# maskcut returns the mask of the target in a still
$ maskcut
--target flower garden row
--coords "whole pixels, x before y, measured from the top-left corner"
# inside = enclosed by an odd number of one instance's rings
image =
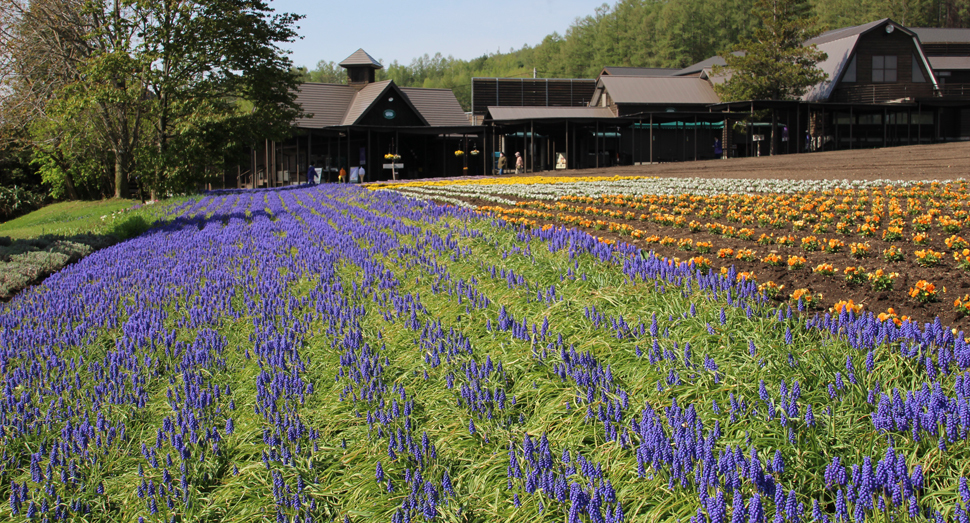
[[[768,301],[753,281],[651,256],[626,243],[605,241],[573,228],[528,226],[390,193],[332,185],[298,189],[217,193],[177,207],[174,220],[135,239],[91,255],[15,298],[0,311],[0,365],[4,380],[0,406],[0,495],[7,499],[0,518],[63,521],[499,521],[600,522],[680,520],[696,523],[903,520],[958,520],[967,516],[970,417],[970,350],[965,339],[941,323],[890,322],[846,308],[837,315],[800,316],[787,304]]]
[[[653,250],[672,259],[691,259],[701,269],[735,266],[744,277],[755,278],[772,297],[795,299],[805,296],[808,305],[838,308],[846,304],[882,310],[883,316],[901,319],[909,315],[928,322],[938,315],[962,326],[970,301],[964,288],[970,286],[970,249],[961,234],[970,229],[970,203],[966,183],[840,182],[761,180],[754,185],[748,180],[621,179],[532,179],[501,181],[466,182],[455,187],[416,183],[394,190],[463,205],[478,204],[479,209],[528,226],[564,224]],[[556,200],[529,200],[539,193]],[[906,282],[899,286],[893,276],[902,273]],[[752,189],[776,191],[769,193],[746,193]],[[789,271],[772,271],[769,267],[783,267]],[[693,186],[692,193],[675,193]],[[632,191],[619,194],[612,189]],[[643,194],[649,188],[657,194]]]

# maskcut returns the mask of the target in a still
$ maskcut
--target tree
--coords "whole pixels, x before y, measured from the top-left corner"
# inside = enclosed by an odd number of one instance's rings
[[[127,182],[137,178],[141,188],[152,192],[182,190],[239,159],[244,147],[261,137],[281,138],[291,131],[290,123],[300,111],[294,100],[298,77],[277,44],[295,39],[293,25],[300,16],[275,13],[261,0],[0,0],[0,57],[0,72],[8,88],[0,98],[0,116],[7,122],[16,121],[29,130],[30,144],[53,193],[79,194],[75,180],[100,191],[105,182],[115,196],[128,196]]]
[[[803,42],[817,35],[816,19],[809,15],[809,6],[806,0],[756,0],[752,13],[760,16],[761,26],[755,29],[753,38],[743,38],[732,53],[724,53],[725,67],[714,67],[714,74],[731,74],[728,79],[714,88],[723,101],[748,100],[789,100],[799,98],[809,87],[826,79],[827,75],[816,66],[818,62],[828,57],[813,45],[805,46]],[[777,114],[772,108],[771,153],[775,155]]]

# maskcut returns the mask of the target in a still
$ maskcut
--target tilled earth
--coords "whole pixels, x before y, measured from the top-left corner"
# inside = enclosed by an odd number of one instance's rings
[[[715,270],[734,264],[738,272],[747,271],[754,273],[759,283],[770,281],[785,286],[776,300],[787,299],[793,290],[803,288],[823,295],[821,306],[826,309],[841,300],[850,300],[877,314],[889,309],[920,322],[933,322],[938,316],[943,323],[970,333],[970,317],[955,312],[953,301],[970,293],[970,272],[958,268],[943,240],[949,236],[935,227],[930,230],[928,242],[918,246],[909,241],[912,233],[907,226],[903,241],[892,243],[880,240],[881,231],[870,238],[839,234],[832,230],[826,233],[813,233],[809,229],[800,231],[743,225],[755,231],[753,236],[793,234],[798,240],[812,233],[820,239],[839,238],[847,245],[840,252],[804,251],[798,241],[793,245],[760,245],[756,241],[722,236],[704,231],[693,232],[683,227],[665,226],[650,221],[630,220],[615,217],[587,216],[591,219],[629,225],[651,236],[693,239],[694,244],[707,241],[713,245],[710,253],[680,250],[676,245],[663,245],[590,227],[577,227],[597,236],[630,243],[665,257],[684,260],[700,255],[710,259]],[[555,176],[632,176],[809,179],[854,179],[943,180],[966,179],[970,173],[970,144],[957,143],[872,150],[816,153],[763,158],[721,160],[557,172]],[[875,291],[869,283],[847,284],[843,271],[850,266],[898,273],[893,290]],[[922,304],[910,298],[909,290],[920,279],[937,285],[939,301]],[[947,253],[938,267],[923,267],[916,264],[913,250],[926,248]],[[789,255],[803,256],[807,261],[800,270],[772,266],[761,260],[772,252],[787,260]],[[756,254],[753,261],[717,257],[719,249],[752,249]],[[871,248],[869,258],[854,259],[847,248],[850,242],[868,242]],[[881,253],[891,245],[903,248],[904,261],[886,262]],[[828,276],[811,272],[812,268],[823,263],[833,264],[837,272]],[[497,206],[485,200],[464,199],[469,203],[479,206]],[[539,224],[563,225],[555,220],[536,219]],[[631,209],[599,205],[603,209],[627,211]],[[961,231],[961,235],[970,238],[970,231]]]

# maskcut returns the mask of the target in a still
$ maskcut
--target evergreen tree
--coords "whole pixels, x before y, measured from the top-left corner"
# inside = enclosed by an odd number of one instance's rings
[[[789,100],[799,98],[809,87],[826,79],[827,75],[816,66],[817,62],[827,58],[826,54],[820,51],[814,46],[804,46],[803,42],[817,35],[816,19],[809,14],[810,9],[806,0],[756,0],[754,10],[761,18],[761,26],[755,29],[753,37],[742,39],[733,52],[725,54],[726,67],[715,67],[714,74],[730,74],[729,78],[714,88],[723,101],[746,100]],[[777,116],[776,111],[772,109],[771,154],[775,154]]]

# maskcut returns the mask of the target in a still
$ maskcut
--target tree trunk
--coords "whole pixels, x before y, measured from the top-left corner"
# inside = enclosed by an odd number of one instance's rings
[[[115,158],[115,198],[129,198],[129,192],[127,175],[122,154],[116,151]]]

